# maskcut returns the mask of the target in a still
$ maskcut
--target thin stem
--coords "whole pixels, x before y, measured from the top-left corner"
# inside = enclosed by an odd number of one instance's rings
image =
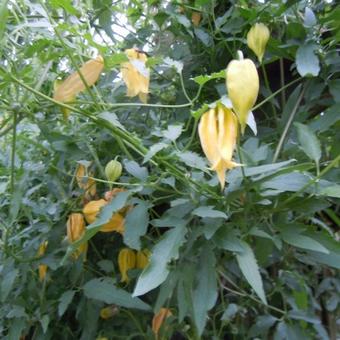
[[[184,95],[188,101],[188,102],[192,103],[192,101],[187,92],[184,84],[183,76],[182,72],[183,71],[179,72],[179,74],[181,85]]]
[[[197,128],[198,124],[198,118],[195,118],[194,123],[192,130],[192,132],[189,140],[187,144],[184,148],[183,151],[187,151],[189,149],[193,142],[195,138]]]
[[[293,121],[303,97],[305,91],[305,87],[304,87],[299,96],[291,113],[287,122],[284,130],[280,138],[279,142],[275,151],[273,159],[273,163],[275,163],[277,161],[278,157],[283,145],[285,139],[289,129]]]
[[[280,76],[281,88],[283,88],[282,92],[281,93],[281,106],[284,107],[286,103],[286,97],[284,85],[285,85],[284,65],[283,59],[284,58],[280,58]]]
[[[11,174],[10,179],[11,177],[10,184],[10,191],[12,195],[14,191],[14,186],[15,166],[15,159],[16,147],[17,127],[17,114],[18,114],[15,110],[13,113],[13,132],[12,141],[11,160]]]
[[[272,92],[270,87],[266,70],[263,64],[261,62],[261,67],[264,78],[266,88],[267,88],[270,93]],[[275,117],[275,121],[277,121],[277,114],[275,106],[272,102],[270,102],[272,109],[274,117]]]

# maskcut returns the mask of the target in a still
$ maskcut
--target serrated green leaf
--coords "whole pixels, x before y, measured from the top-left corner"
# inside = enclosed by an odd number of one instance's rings
[[[308,157],[318,163],[321,157],[321,150],[320,143],[315,134],[309,127],[300,123],[295,123],[295,125],[297,129],[299,142],[303,150]]]
[[[206,245],[202,250],[202,251],[196,276],[197,285],[193,292],[193,310],[195,323],[198,331],[198,335],[201,336],[205,327],[207,320],[207,314],[210,309],[214,307],[217,299],[217,292],[216,271],[215,267],[216,261],[215,257],[210,245]]]
[[[115,286],[111,278],[98,278],[88,281],[83,287],[85,296],[90,299],[93,299],[101,301],[107,304],[116,304],[116,305],[128,308],[133,308],[147,311],[148,310],[152,310],[150,306],[138,298],[136,297],[132,297],[130,293],[126,291]]]
[[[316,251],[327,254],[329,254],[329,253],[328,249],[323,246],[322,244],[311,238],[297,233],[295,233],[291,230],[288,232],[283,232],[282,235],[283,240],[287,243],[296,247]]]
[[[204,85],[207,82],[214,79],[218,79],[222,78],[225,79],[225,70],[220,70],[222,71],[211,73],[213,74],[207,75],[202,75],[192,78],[192,80],[196,82],[196,83],[200,85]]]
[[[267,304],[265,293],[263,288],[263,284],[258,265],[254,254],[251,248],[246,242],[242,242],[243,250],[241,253],[236,253],[236,257],[237,261],[242,273],[250,285],[254,290],[264,304]]]
[[[152,253],[149,264],[143,271],[138,280],[134,290],[133,296],[138,296],[143,295],[155,288],[165,281],[169,273],[168,263],[172,260],[176,260],[179,255],[179,249],[185,240],[185,236],[187,231],[184,225],[179,225],[165,233],[160,241],[156,244],[152,250]]]

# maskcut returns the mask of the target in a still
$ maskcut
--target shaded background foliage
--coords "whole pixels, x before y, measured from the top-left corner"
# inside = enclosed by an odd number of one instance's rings
[[[170,308],[173,314],[162,327],[160,335],[166,338],[212,338],[335,339],[337,335],[340,283],[338,275],[340,252],[338,241],[340,182],[339,166],[340,8],[334,1],[272,1],[263,3],[252,1],[78,1],[56,0],[43,2],[2,0],[0,13],[1,67],[0,169],[1,283],[0,334],[7,339],[39,339],[152,338],[151,319],[161,306]],[[254,111],[258,129],[257,137],[248,128],[235,158],[247,167],[232,170],[227,177],[228,186],[221,193],[215,175],[207,170],[196,132],[198,118],[210,104],[226,94],[223,70],[240,48],[249,59],[257,60],[246,44],[246,33],[255,22],[263,22],[271,29],[271,35],[262,66],[257,63],[261,84],[258,106]],[[115,233],[86,234],[90,241],[86,262],[66,257],[65,227],[68,214],[82,210],[85,198],[75,181],[77,162],[91,161],[91,170],[97,179],[97,199],[108,189],[103,170],[104,164],[118,155],[124,166],[121,186],[129,190],[126,202],[137,206],[131,212],[129,225],[123,237]],[[98,53],[105,58],[105,70],[96,86],[78,97],[68,121],[64,121],[60,106],[50,100],[55,80],[64,78],[78,66]],[[151,69],[150,105],[143,105],[125,96],[126,89],[119,76],[120,64],[125,61],[123,50],[134,46],[148,53],[148,65]],[[153,255],[148,269],[130,271],[131,280],[128,285],[121,284],[117,263],[118,251],[125,246],[150,249]],[[119,312],[109,320],[99,318],[100,308],[117,304]],[[46,281],[39,282],[38,267],[42,263],[48,266]],[[38,246],[47,239],[49,244],[44,257],[37,256]],[[193,13],[201,13],[199,24],[192,21]],[[140,299],[130,297],[133,291]],[[110,210],[115,211],[115,199]]]

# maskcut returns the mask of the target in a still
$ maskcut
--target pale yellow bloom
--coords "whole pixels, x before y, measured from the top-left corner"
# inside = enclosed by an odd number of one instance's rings
[[[85,195],[86,197],[95,196],[96,194],[96,183],[94,179],[90,178],[87,177],[93,175],[87,171],[86,167],[82,164],[78,164],[78,166],[76,172],[76,180],[79,188],[83,189],[85,191]]]
[[[232,103],[234,112],[237,114],[241,129],[243,135],[247,122],[249,113],[256,102],[259,90],[259,76],[255,65],[251,59],[242,59],[240,60],[232,60],[228,65],[226,71],[226,84],[228,92],[228,95]]]
[[[83,215],[80,213],[72,213],[69,217],[67,223],[67,238],[70,244],[80,239],[81,239],[85,232],[85,221]],[[85,253],[86,254],[88,246],[87,241],[79,246],[77,250],[74,254],[74,257],[77,258],[83,253]]]
[[[127,87],[127,96],[133,97],[138,95],[141,101],[145,103],[147,102],[147,98],[149,91],[149,69],[146,68],[146,64],[147,58],[146,54],[135,49],[127,49],[125,52],[129,60],[129,62],[122,63],[121,70],[123,79]]]
[[[40,281],[43,281],[45,279],[47,271],[48,266],[44,264],[42,264],[38,266],[39,277]],[[41,244],[40,245],[38,249],[38,256],[43,256],[45,253],[47,248],[48,242],[49,241],[46,241]]]
[[[262,23],[257,23],[253,26],[252,26],[247,35],[247,43],[249,48],[254,52],[258,59],[261,64],[265,51],[266,46],[270,36],[270,33],[268,27]]]
[[[84,65],[79,68],[79,72],[82,74],[83,80],[77,71],[73,73],[62,82],[58,84],[56,84],[53,99],[63,102],[72,102],[78,94],[86,89],[85,81],[88,87],[92,86],[98,79],[103,69],[104,65],[103,57],[99,56],[95,59],[87,61]]]
[[[222,190],[225,185],[225,174],[226,170],[231,169],[236,166],[238,166],[238,164],[232,161],[232,158],[236,143],[237,135],[237,121],[236,117],[232,111],[219,103],[215,109],[211,109],[207,112],[203,114],[200,121],[198,130],[202,148],[210,164],[212,170],[216,171]]]
[[[121,275],[121,281],[124,282],[128,282],[129,280],[128,273],[127,275],[128,270],[135,268],[136,260],[136,256],[134,250],[127,248],[123,248],[119,253],[118,258],[118,262],[119,268]]]
[[[151,254],[149,250],[148,249],[144,249],[144,250],[137,251],[136,256],[136,268],[140,269],[144,269],[149,263],[149,258]]]

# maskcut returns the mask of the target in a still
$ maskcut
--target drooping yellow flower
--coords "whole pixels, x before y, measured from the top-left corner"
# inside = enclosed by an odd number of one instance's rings
[[[48,266],[44,264],[40,264],[38,267],[39,277],[40,281],[42,281],[45,279],[47,271]],[[48,242],[49,241],[46,241],[41,244],[40,245],[38,249],[38,256],[43,256],[45,253],[47,248]]]
[[[136,256],[134,250],[127,248],[123,248],[119,253],[118,258],[118,262],[119,268],[121,275],[121,282],[128,282],[129,280],[128,273],[127,275],[128,270],[135,268],[136,260]]]
[[[156,339],[158,339],[158,334],[161,327],[164,322],[168,317],[172,316],[171,310],[167,308],[161,308],[157,314],[155,314],[152,320],[152,330],[155,335]]]
[[[268,27],[262,23],[257,23],[253,26],[252,26],[247,35],[247,43],[249,48],[254,52],[258,59],[261,64],[265,51],[266,46],[270,36],[270,33]]]
[[[89,224],[93,223],[96,219],[100,211],[108,202],[103,199],[99,199],[101,200],[94,200],[89,202],[84,206],[83,211],[86,220]],[[103,232],[110,232],[115,231],[121,233],[125,232],[124,231],[124,217],[118,212],[113,214],[109,222],[108,222],[101,227],[100,231]]]
[[[220,182],[221,188],[223,189],[225,185],[225,171],[239,165],[231,160],[235,148],[237,136],[237,121],[236,117],[232,111],[221,104],[218,104],[216,108],[211,109],[202,115],[199,125],[198,130],[202,148],[210,164],[212,170],[216,171]]]
[[[90,174],[92,173],[88,173],[86,167],[82,164],[78,164],[78,166],[76,172],[76,180],[79,188],[83,189],[85,192],[85,196],[87,197],[96,195],[96,183],[94,179],[87,177],[92,175]]]
[[[80,213],[72,213],[69,217],[67,223],[67,238],[70,244],[78,240],[82,237],[85,232],[85,221],[83,215]],[[74,254],[74,257],[77,258],[83,253],[85,253],[86,254],[88,246],[87,241],[79,246],[77,250]]]
[[[149,70],[146,66],[147,57],[146,54],[133,48],[133,49],[124,50],[129,60],[128,62],[124,62],[121,67],[122,77],[127,87],[127,97],[133,97],[138,95],[140,100],[144,103],[148,102],[147,101],[147,97],[149,92]]]
[[[137,251],[136,258],[136,268],[140,269],[144,269],[149,263],[149,258],[151,254],[149,250],[148,249],[144,249],[144,250]]]
[[[82,74],[83,80],[77,71],[73,73],[62,82],[56,85],[56,87],[53,98],[58,101],[65,102],[72,102],[78,94],[86,89],[85,81],[88,87],[92,86],[98,79],[103,69],[104,65],[104,61],[102,57],[98,56],[98,58],[87,61],[84,65],[79,68],[79,72]]]
[[[228,94],[233,106],[233,109],[237,115],[241,127],[241,131],[243,135],[247,122],[249,113],[256,102],[259,90],[259,76],[255,65],[251,59],[243,59],[242,51],[241,53],[239,50],[240,60],[232,60],[228,65],[226,71],[226,83]]]

